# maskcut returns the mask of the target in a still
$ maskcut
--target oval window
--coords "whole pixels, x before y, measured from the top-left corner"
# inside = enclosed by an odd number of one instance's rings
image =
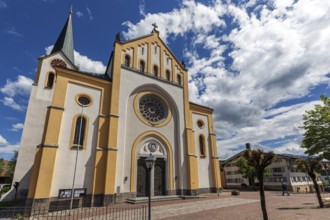
[[[85,96],[80,96],[78,99],[78,103],[83,106],[86,106],[90,104],[91,102],[90,98]]]
[[[198,120],[197,123],[197,124],[199,128],[203,128],[204,126],[204,122],[202,120]]]

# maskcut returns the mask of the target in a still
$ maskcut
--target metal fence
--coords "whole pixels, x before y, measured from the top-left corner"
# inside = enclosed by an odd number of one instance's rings
[[[80,208],[69,210],[65,210],[61,207],[57,207],[56,210],[54,209],[47,210],[43,209],[35,209],[22,207],[8,208],[0,208],[0,219],[57,219],[61,220],[80,219],[86,219],[90,220],[94,219],[115,220],[144,220],[148,219],[148,209],[146,205],[138,206],[121,206],[113,207],[115,206],[102,207]]]

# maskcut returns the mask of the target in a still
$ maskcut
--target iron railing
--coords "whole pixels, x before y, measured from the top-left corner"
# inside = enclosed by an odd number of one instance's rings
[[[0,208],[0,219],[52,219],[61,220],[82,219],[86,219],[91,220],[95,219],[108,220],[144,220],[148,219],[148,211],[146,205],[142,205],[138,206],[134,205],[135,206],[116,206],[80,208],[72,209],[71,211],[62,207],[58,207],[55,209],[48,209],[50,210],[21,207],[9,208]]]

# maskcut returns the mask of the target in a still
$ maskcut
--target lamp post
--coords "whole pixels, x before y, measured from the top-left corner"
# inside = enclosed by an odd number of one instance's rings
[[[75,162],[73,178],[73,180],[71,192],[70,206],[70,210],[72,210],[73,205],[74,191],[74,186],[75,182],[76,172],[78,157],[79,149],[81,145],[81,138],[82,126],[83,114],[83,110],[85,106],[86,105],[81,105],[81,111],[79,127],[78,144],[77,146]]]
[[[145,159],[146,165],[148,171],[149,179],[149,190],[148,188],[149,192],[148,205],[148,219],[151,220],[151,173],[153,166],[154,168],[154,164],[156,160],[156,159],[151,153],[149,157]]]

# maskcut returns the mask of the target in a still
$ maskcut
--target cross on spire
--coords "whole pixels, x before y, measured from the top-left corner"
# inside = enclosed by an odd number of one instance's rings
[[[158,28],[158,27],[155,22],[154,24],[153,22],[152,26],[154,27],[153,30],[157,30],[155,29]]]

